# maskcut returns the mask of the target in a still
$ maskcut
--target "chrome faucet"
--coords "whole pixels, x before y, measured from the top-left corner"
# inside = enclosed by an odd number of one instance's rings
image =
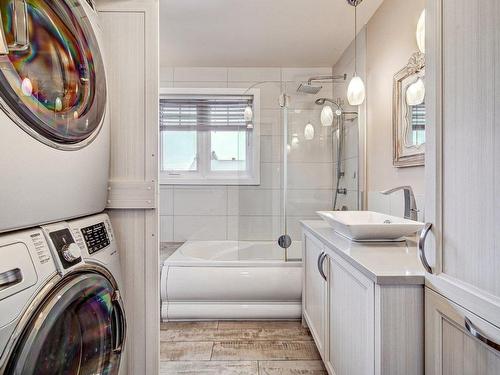
[[[411,186],[401,186],[390,189],[381,192],[381,194],[388,195],[397,191],[404,190],[405,208],[404,218],[416,221],[419,219],[417,215],[419,211],[418,211],[414,194]]]

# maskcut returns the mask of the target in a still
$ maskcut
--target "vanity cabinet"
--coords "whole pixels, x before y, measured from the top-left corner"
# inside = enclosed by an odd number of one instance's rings
[[[303,221],[303,257],[304,261],[303,296],[303,319],[311,332],[329,375],[401,375],[422,375],[424,371],[424,306],[423,271],[419,264],[415,248],[399,244],[392,249],[390,245],[373,246],[353,243],[341,237],[321,221]],[[411,263],[408,267],[387,267],[393,250],[397,263],[404,264],[406,259]],[[379,264],[371,268],[370,261]]]

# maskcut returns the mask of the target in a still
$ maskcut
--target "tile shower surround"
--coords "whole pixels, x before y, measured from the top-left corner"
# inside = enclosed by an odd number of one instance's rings
[[[281,92],[286,89],[292,100],[289,118],[289,134],[297,133],[300,145],[293,147],[288,156],[289,190],[288,213],[288,225],[290,234],[297,240],[300,236],[299,220],[316,218],[315,211],[328,209],[332,206],[333,173],[331,128],[322,127],[319,120],[321,107],[314,104],[314,99],[321,96],[332,97],[333,85],[322,83],[323,89],[316,95],[297,94],[296,90],[300,81],[306,81],[310,76],[331,74],[331,68],[172,68],[162,67],[161,72],[161,87],[214,87],[247,88],[257,82],[267,81],[257,86],[261,91],[261,184],[257,186],[204,186],[162,185],[160,192],[161,241],[210,240],[275,240],[282,231],[281,213],[282,209],[282,194],[283,124],[278,99]],[[305,141],[303,132],[308,120],[315,126],[315,138],[311,141]]]

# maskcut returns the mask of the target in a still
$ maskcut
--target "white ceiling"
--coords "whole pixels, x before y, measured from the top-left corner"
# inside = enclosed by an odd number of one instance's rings
[[[213,66],[236,67],[240,66],[291,67],[309,67],[332,66],[353,39],[353,30],[354,10],[345,0],[160,0],[160,53],[162,66],[208,67]],[[365,0],[358,8],[358,21],[359,29],[366,23],[384,0]]]

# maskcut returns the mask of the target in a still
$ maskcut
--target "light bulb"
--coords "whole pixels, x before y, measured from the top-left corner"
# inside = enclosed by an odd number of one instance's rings
[[[253,112],[252,107],[248,105],[245,109],[244,112],[244,120],[248,122],[248,121],[252,121],[253,117]]]
[[[24,78],[21,85],[21,88],[23,95],[27,96],[31,96],[33,91],[33,88],[31,80],[28,78]]]
[[[418,80],[409,86],[408,87],[406,91],[406,101],[407,105],[411,106],[415,106],[423,103],[425,98],[425,85],[422,79],[418,77]]]
[[[310,122],[305,126],[304,131],[304,138],[307,140],[311,140],[314,138],[315,130],[313,125]]]
[[[348,86],[347,95],[348,101],[350,105],[356,106],[360,105],[364,102],[366,94],[365,91],[365,87],[362,79],[358,75],[354,75],[350,82]]]
[[[63,104],[61,98],[57,97],[55,101],[55,111],[58,112],[62,110]]]
[[[421,14],[419,20],[417,24],[416,35],[416,39],[418,47],[420,51],[420,52],[425,53],[425,9],[424,9]]]
[[[330,105],[325,105],[322,110],[321,113],[321,125],[327,127],[332,126],[333,120],[333,111]]]

